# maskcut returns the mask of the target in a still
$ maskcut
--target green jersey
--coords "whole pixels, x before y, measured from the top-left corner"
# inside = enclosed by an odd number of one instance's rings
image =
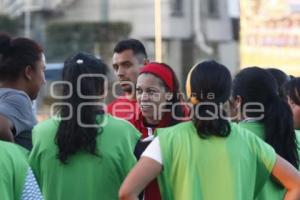
[[[36,177],[46,200],[100,200],[111,200],[118,199],[118,191],[121,184],[129,171],[136,164],[136,159],[133,152],[136,144],[141,134],[128,122],[124,120],[115,118],[109,115],[103,115],[102,118],[105,123],[99,130],[102,129],[102,131],[97,137],[97,152],[99,152],[99,156],[92,155],[86,152],[80,151],[69,157],[67,164],[63,164],[57,159],[58,152],[58,148],[55,142],[55,136],[60,122],[56,119],[50,119],[38,124],[33,130],[33,148],[29,160]]]
[[[197,131],[192,122],[184,122],[169,128],[159,129],[157,132],[159,139],[163,163],[163,170],[159,178],[161,191],[163,199],[174,200],[180,200],[184,199],[195,200],[218,200],[222,199],[239,200],[253,200],[259,193],[262,187],[269,178],[271,172],[276,160],[276,154],[271,147],[253,134],[235,124],[231,124],[231,134],[227,137],[221,137],[213,136],[203,139],[198,136]]]
[[[18,145],[11,143],[0,141],[0,195],[1,199],[6,200],[10,200],[33,199],[38,200],[42,199],[42,197],[39,189],[36,183],[35,177],[34,177],[27,161],[27,158],[23,150],[20,149]]]
[[[283,186],[280,185],[280,184],[270,177],[262,189],[260,193],[257,197],[256,200],[281,200],[283,199],[285,194],[285,190]],[[259,137],[263,140],[265,140],[265,128],[263,124],[258,122],[241,122],[240,125],[245,128],[249,130],[253,133]]]

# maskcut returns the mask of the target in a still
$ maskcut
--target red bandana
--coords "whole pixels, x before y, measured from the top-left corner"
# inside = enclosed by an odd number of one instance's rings
[[[171,91],[174,91],[174,83],[173,85],[174,80],[172,72],[162,63],[157,63],[153,62],[146,65],[141,69],[140,74],[145,73],[149,73],[153,74],[161,79]]]

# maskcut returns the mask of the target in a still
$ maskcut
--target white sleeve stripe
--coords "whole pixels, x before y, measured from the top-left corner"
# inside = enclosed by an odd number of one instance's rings
[[[160,146],[159,139],[156,137],[149,145],[142,154],[141,156],[144,157],[148,157],[154,160],[163,165],[161,151]]]

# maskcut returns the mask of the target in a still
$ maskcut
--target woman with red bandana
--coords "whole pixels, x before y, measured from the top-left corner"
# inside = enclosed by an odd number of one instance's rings
[[[178,80],[174,72],[171,67],[163,63],[149,63],[142,68],[137,79],[136,90],[136,98],[140,108],[140,112],[136,119],[132,119],[130,122],[142,133],[142,140],[136,145],[135,153],[138,158],[154,137],[153,134],[156,128],[168,127],[176,124],[180,122],[185,121],[187,113],[187,108],[183,105],[181,93],[180,94]],[[156,180],[153,180],[144,191],[144,196],[145,200],[159,200],[161,199],[158,185]]]

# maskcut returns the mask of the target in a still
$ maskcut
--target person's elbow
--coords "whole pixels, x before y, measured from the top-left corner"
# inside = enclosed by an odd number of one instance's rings
[[[14,142],[13,135],[11,131],[11,126],[12,126],[10,121],[5,117],[1,115],[0,116],[0,140],[11,142]]]
[[[123,187],[121,187],[119,191],[119,199],[122,200],[136,200],[136,198],[134,194],[134,193],[127,189]]]

